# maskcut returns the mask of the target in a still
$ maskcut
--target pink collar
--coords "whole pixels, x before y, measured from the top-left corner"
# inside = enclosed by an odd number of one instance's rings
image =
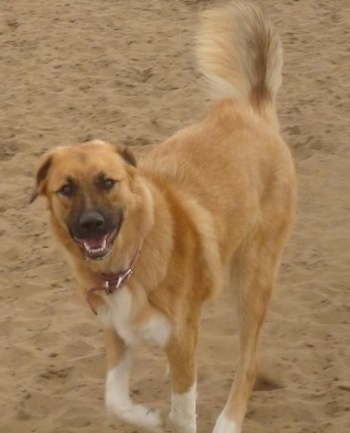
[[[101,286],[91,288],[87,292],[87,300],[90,307],[94,314],[97,315],[97,311],[94,307],[92,300],[92,295],[96,292],[104,291],[108,295],[113,294],[117,290],[121,289],[128,281],[133,273],[134,267],[140,255],[142,248],[143,244],[141,244],[134,256],[130,264],[129,268],[124,271],[119,272],[115,274],[111,274],[101,273],[96,274],[97,279],[101,282]]]

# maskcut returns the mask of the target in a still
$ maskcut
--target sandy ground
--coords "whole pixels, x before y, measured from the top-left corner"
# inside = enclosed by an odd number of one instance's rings
[[[48,234],[44,202],[27,205],[38,155],[57,144],[78,142],[91,136],[138,146],[156,143],[205,112],[209,105],[203,84],[194,66],[192,43],[198,10],[215,1],[125,0],[13,0],[0,3],[0,299],[0,433],[126,433],[134,430],[106,416],[103,405],[104,359],[100,326],[78,297],[71,274]],[[261,340],[261,381],[251,400],[244,433],[346,433],[350,431],[350,203],[350,165],[349,126],[350,100],[349,77],[350,4],[348,0],[262,1],[282,34],[285,53],[284,83],[279,97],[279,113],[285,138],[290,143],[297,165],[300,193],[298,221],[285,255],[280,277]],[[209,433],[224,403],[230,384],[237,352],[236,325],[229,296],[225,295],[206,309],[199,352],[198,432]],[[163,354],[144,349],[136,362],[132,388],[136,400],[150,403],[167,414],[169,406],[169,384],[162,379],[165,366]]]

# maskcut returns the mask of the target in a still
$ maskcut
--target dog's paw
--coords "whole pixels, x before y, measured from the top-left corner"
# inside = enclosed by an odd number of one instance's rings
[[[165,429],[163,421],[158,411],[139,404],[133,404],[122,407],[107,405],[108,413],[114,415],[123,421],[129,424],[133,425],[143,431],[151,433],[165,433]]]
[[[165,433],[165,427],[162,419],[158,410],[152,409],[142,405],[135,405],[134,407],[135,413],[135,417],[137,421],[137,426],[141,428],[145,431],[152,433]]]
[[[169,415],[169,419],[171,424],[172,430],[173,433],[196,433],[196,417],[189,417],[186,421],[186,418],[178,419],[180,418],[175,418],[172,412]]]
[[[196,433],[196,422],[175,422],[171,419],[170,415],[169,417],[173,433]]]
[[[221,414],[217,420],[213,433],[239,433],[242,431],[241,430],[237,425],[234,420],[231,420],[226,417],[224,413],[221,413]]]

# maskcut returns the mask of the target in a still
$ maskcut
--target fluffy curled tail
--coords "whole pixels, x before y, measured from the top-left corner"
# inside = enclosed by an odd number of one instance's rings
[[[201,71],[208,80],[214,97],[218,99],[229,98],[248,102],[262,117],[273,123],[277,122],[274,107],[275,98],[282,81],[282,68],[283,60],[281,44],[277,33],[267,16],[258,6],[246,1],[237,0],[225,6],[206,11],[202,15],[201,25],[197,40],[197,49],[198,63]]]

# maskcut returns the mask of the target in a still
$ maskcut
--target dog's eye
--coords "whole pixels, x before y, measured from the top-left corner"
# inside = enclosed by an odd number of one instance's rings
[[[113,188],[116,183],[116,181],[112,179],[104,179],[102,183],[103,188],[107,191],[109,191]]]
[[[65,184],[60,188],[58,192],[64,196],[67,197],[72,197],[74,193],[74,186],[71,184]]]

